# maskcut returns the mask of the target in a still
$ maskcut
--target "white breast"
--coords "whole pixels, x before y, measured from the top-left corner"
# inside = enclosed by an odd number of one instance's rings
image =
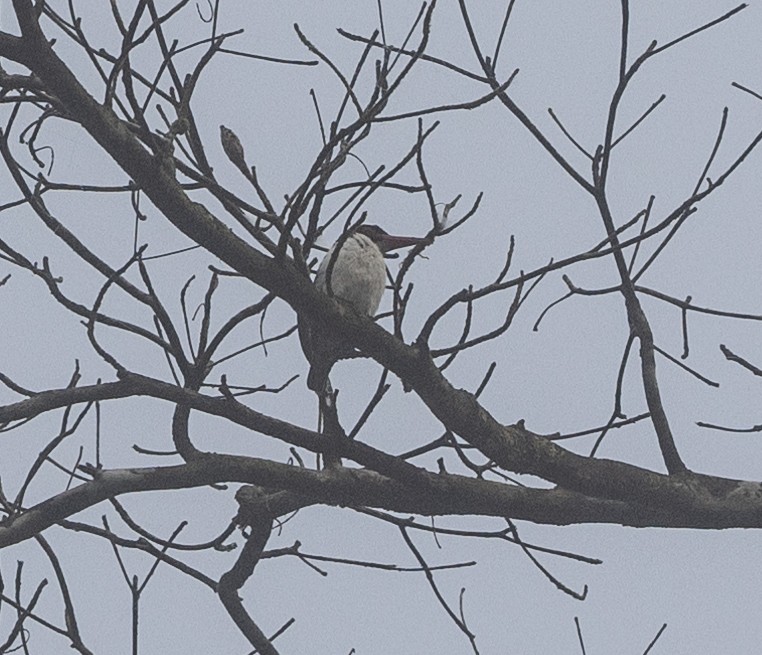
[[[386,268],[381,251],[371,239],[362,234],[352,234],[344,243],[332,266],[330,285],[332,294],[352,306],[356,312],[372,316],[376,313],[386,285]],[[327,293],[326,274],[335,249],[335,244],[325,256],[318,269],[315,284],[322,292]]]

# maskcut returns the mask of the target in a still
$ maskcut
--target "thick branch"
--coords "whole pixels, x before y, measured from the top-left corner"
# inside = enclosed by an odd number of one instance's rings
[[[218,594],[222,603],[237,626],[259,653],[266,655],[279,655],[271,642],[251,618],[245,610],[237,592],[245,583],[252,574],[256,565],[259,561],[272,529],[272,520],[263,516],[251,529],[251,533],[244,546],[238,559],[232,568],[221,576],[218,586]]]
[[[561,489],[535,489],[447,474],[424,473],[430,480],[429,491],[409,487],[371,471],[341,469],[319,472],[255,458],[227,455],[203,454],[192,462],[176,466],[110,470],[100,472],[97,478],[46,500],[0,526],[0,548],[31,538],[60,521],[103,501],[126,493],[199,487],[224,482],[239,482],[271,489],[291,490],[319,503],[343,506],[365,506],[421,515],[476,515],[504,517],[556,525],[587,523],[613,523],[632,526],[708,528],[762,527],[761,484],[727,480],[705,476],[691,476],[681,481],[676,477],[643,472],[635,467],[606,460],[587,460],[597,462],[598,473],[614,476],[630,468],[631,474],[647,478],[653,492],[630,502],[595,499]]]

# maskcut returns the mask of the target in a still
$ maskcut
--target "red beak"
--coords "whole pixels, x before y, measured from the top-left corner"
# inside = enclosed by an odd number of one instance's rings
[[[384,234],[378,240],[377,244],[380,250],[385,253],[396,249],[420,244],[424,243],[428,243],[429,240],[425,238],[399,236]]]

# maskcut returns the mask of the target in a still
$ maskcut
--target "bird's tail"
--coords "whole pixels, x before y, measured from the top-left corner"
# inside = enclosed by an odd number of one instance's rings
[[[307,379],[307,385],[309,389],[321,395],[325,394],[330,387],[329,374],[333,362],[325,360],[319,360],[313,362],[310,368]]]

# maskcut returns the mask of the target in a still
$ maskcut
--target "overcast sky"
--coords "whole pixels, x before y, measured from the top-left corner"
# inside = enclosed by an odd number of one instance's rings
[[[579,616],[588,654],[641,653],[664,623],[669,624],[653,654],[758,653],[762,639],[758,533],[740,530],[713,532],[592,526],[554,527],[519,524],[524,540],[604,560],[598,567],[546,556],[541,561],[572,590],[590,589],[583,603],[559,592],[518,549],[504,543],[440,537],[414,535],[432,565],[476,560],[477,566],[439,573],[437,581],[454,607],[464,586],[464,611],[482,653],[579,653],[573,617]],[[606,235],[594,205],[503,107],[491,103],[476,110],[440,114],[441,124],[424,150],[427,169],[437,203],[462,195],[459,210],[485,192],[479,213],[464,228],[438,242],[414,266],[415,293],[408,317],[408,338],[446,297],[469,284],[484,284],[501,269],[510,235],[516,238],[514,274],[592,247]],[[716,162],[716,176],[762,128],[762,102],[731,86],[734,81],[762,92],[762,3],[753,1],[741,14],[647,62],[623,100],[620,119],[625,128],[664,93],[667,99],[614,151],[610,191],[618,225],[630,219],[655,195],[653,223],[690,194],[712,149],[724,107],[730,107],[727,134]],[[523,419],[537,433],[572,432],[605,424],[613,408],[615,380],[628,329],[620,297],[572,298],[550,311],[536,332],[531,329],[545,307],[567,291],[559,273],[544,279],[503,338],[461,357],[447,372],[454,385],[474,390],[493,359],[499,366],[481,401],[499,420],[510,423]],[[297,621],[275,644],[284,653],[347,654],[470,653],[469,645],[438,605],[422,573],[392,573],[327,564],[325,578],[294,559],[264,560],[242,592],[248,610],[267,634],[294,616]],[[519,68],[510,94],[571,162],[589,178],[589,163],[563,136],[546,112],[550,106],[581,144],[592,151],[603,138],[607,108],[618,74],[620,10],[616,2],[517,1],[497,70],[502,80]],[[295,67],[230,56],[217,56],[202,77],[193,107],[219,179],[251,201],[252,191],[220,151],[217,134],[221,123],[236,131],[271,198],[280,199],[300,182],[322,144],[309,89],[314,89],[325,118],[333,116],[343,88],[326,67]],[[724,342],[762,366],[762,331],[757,323],[691,316],[689,363],[721,386],[714,390],[660,359],[659,380],[679,450],[693,470],[737,478],[760,479],[759,435],[720,433],[697,427],[696,420],[741,427],[762,423],[758,386],[749,374],[725,361],[718,346]],[[671,295],[721,309],[761,313],[759,250],[762,152],[756,153],[699,209],[640,282]],[[13,335],[0,349],[0,370],[33,389],[64,386],[79,358],[85,383],[113,375],[93,354],[80,323],[56,305],[38,281],[0,265],[0,277],[13,271],[13,280],[0,290],[2,333]],[[245,29],[228,47],[279,57],[312,59],[293,31],[294,22],[349,75],[362,47],[341,37],[335,28],[366,35],[378,26],[377,2],[221,1],[220,31]],[[248,647],[210,590],[161,566],[142,600],[142,652],[244,654]],[[130,597],[108,545],[60,530],[49,531],[74,585],[85,642],[97,653],[129,653]],[[271,538],[269,549],[301,541],[305,552],[415,566],[397,530],[343,508],[311,508],[302,511]],[[225,370],[236,384],[282,384],[295,372],[303,375],[282,394],[248,399],[257,409],[315,428],[318,408],[304,384],[306,363],[294,337],[237,359]],[[125,498],[125,504],[147,528],[166,534],[183,518],[192,521],[182,540],[203,541],[221,531],[236,510],[232,491],[194,490]],[[132,253],[133,227],[129,198],[50,194],[58,216],[115,268]],[[103,404],[105,466],[168,464],[134,454],[132,445],[171,449],[170,408],[145,399]],[[630,60],[655,39],[662,44],[732,9],[733,1],[632,1]],[[101,284],[25,209],[0,216],[0,235],[35,261],[47,256],[74,296],[91,303]],[[441,428],[417,399],[397,386],[362,433],[364,441],[395,454],[436,438]],[[60,122],[49,124],[40,139],[56,148],[51,180],[124,184],[126,178],[77,128]],[[425,61],[414,71],[386,111],[393,113],[479,98],[489,89]],[[194,416],[192,426],[199,448],[288,460],[287,447],[210,419]],[[421,236],[431,227],[424,195],[378,192],[366,206],[371,220],[392,232]],[[210,258],[194,252],[150,263],[158,291],[179,316],[179,289],[195,273],[191,306],[203,300]],[[3,487],[15,491],[26,469],[57,427],[55,416],[3,437]],[[473,71],[477,67],[455,0],[442,0],[436,9],[429,52]],[[663,471],[653,430],[644,422],[610,433],[597,454]],[[379,375],[377,364],[355,361],[340,363],[332,376],[348,424],[363,409]],[[369,169],[395,161],[415,142],[416,122],[379,125],[357,153]],[[682,353],[680,312],[649,298],[644,303],[660,346],[677,357]],[[154,255],[190,245],[147,204],[139,238]],[[138,371],[169,379],[163,359],[146,346],[104,332],[104,340]],[[50,572],[35,546],[24,544],[2,553],[0,566],[8,588],[18,559],[25,559],[29,591]],[[419,8],[414,2],[383,2],[387,42],[403,41]],[[506,2],[471,2],[478,37],[492,51]],[[80,1],[83,28],[96,45],[116,49],[116,32],[105,14]],[[252,285],[236,279],[223,284],[218,321],[260,298]],[[604,287],[617,282],[612,260],[566,270],[578,287]],[[209,34],[191,4],[168,28],[183,44]],[[625,383],[624,410],[630,416],[645,410],[633,365]],[[236,552],[188,559],[216,578],[232,565]],[[292,312],[282,304],[269,313],[263,330],[270,335],[294,321]],[[61,39],[62,54],[103,97],[90,67]],[[476,331],[499,324],[506,306],[477,307]],[[49,480],[30,490],[29,503],[60,489],[66,477],[51,470]],[[442,526],[500,530],[501,521],[437,520]],[[62,643],[35,631],[32,652],[54,652]],[[5,170],[0,175],[0,205],[19,196]],[[105,305],[126,318],[138,315],[116,292]],[[233,337],[229,351],[259,338],[255,323]],[[61,461],[74,462],[80,443],[92,450],[91,435],[62,448]],[[147,46],[132,63],[154,72],[156,52]],[[9,0],[0,0],[1,29],[13,31]],[[127,552],[132,573],[146,572],[151,561]],[[107,507],[101,505],[75,518],[98,524]],[[596,435],[564,444],[588,454]],[[361,163],[347,162],[345,179],[362,179]],[[445,344],[461,327],[452,320],[437,337]],[[415,167],[408,168],[399,181],[416,182]],[[182,62],[189,70],[200,53],[191,51]],[[18,399],[2,388],[0,403]],[[52,592],[44,608],[57,608]]]

